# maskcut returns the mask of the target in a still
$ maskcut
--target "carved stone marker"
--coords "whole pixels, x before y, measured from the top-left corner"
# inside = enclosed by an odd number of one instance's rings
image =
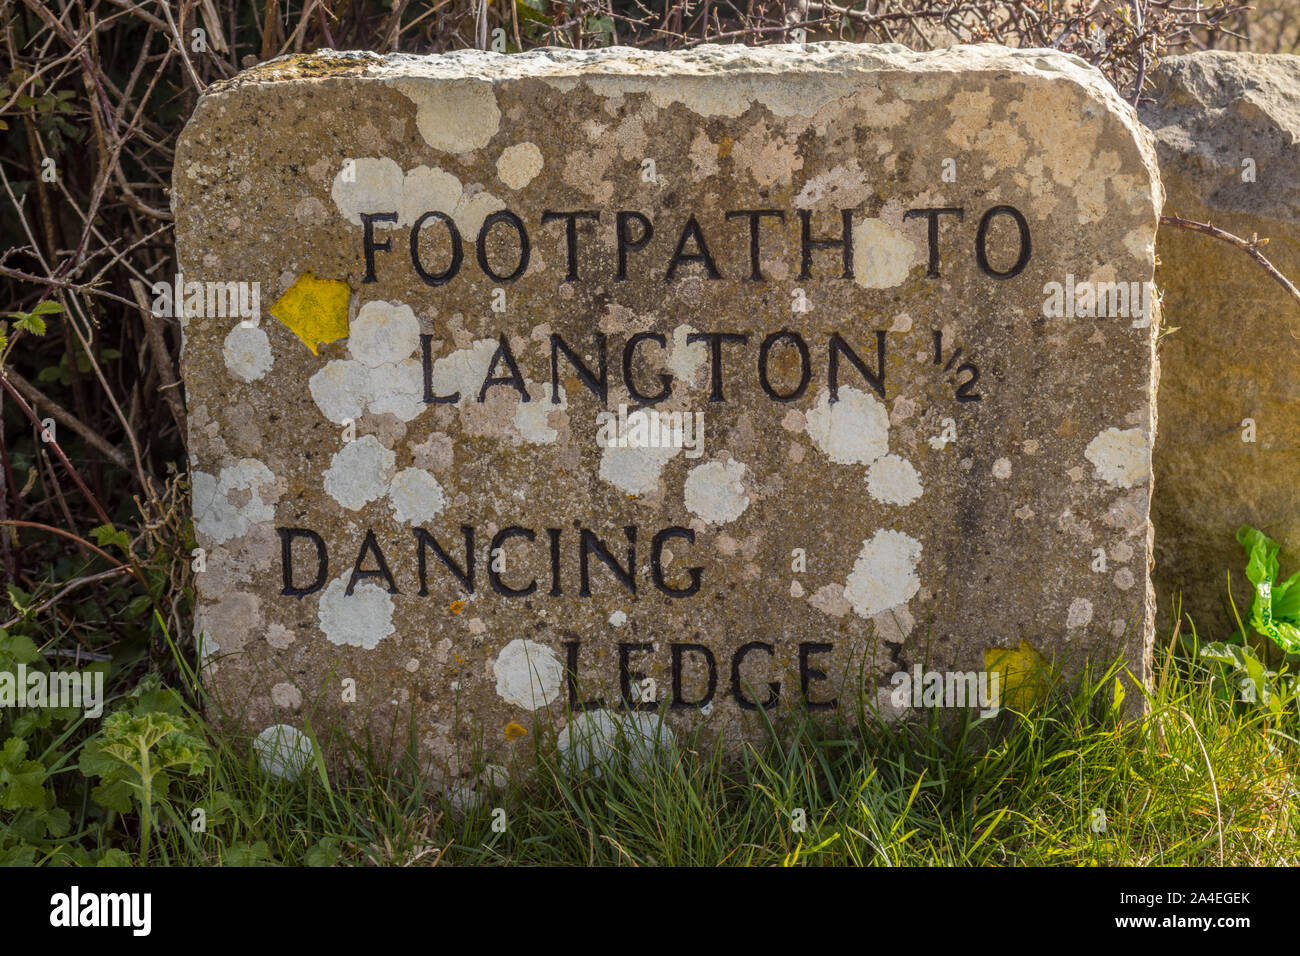
[[[403,739],[412,713],[421,756],[441,772],[463,777],[519,758],[550,733],[582,762],[621,733],[669,739],[700,725],[731,740],[760,735],[766,718],[791,709],[900,718],[919,701],[899,698],[897,674],[983,671],[1006,650],[1056,660],[1070,673],[1088,656],[1126,656],[1136,680],[1147,679],[1152,612],[1148,571],[1155,334],[1149,294],[1160,192],[1147,135],[1099,74],[1067,55],[968,46],[933,54],[835,43],[779,48],[705,47],[684,55],[616,50],[439,56],[312,55],[268,62],[210,90],[182,136],[174,174],[180,278],[158,307],[188,309],[185,360],[196,532],[204,551],[197,622],[214,699],[252,730],[312,720]],[[246,287],[263,306],[223,309]]]

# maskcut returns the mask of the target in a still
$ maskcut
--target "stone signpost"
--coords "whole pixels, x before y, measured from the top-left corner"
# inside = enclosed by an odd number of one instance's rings
[[[178,146],[174,200],[180,276],[154,294],[184,322],[201,646],[215,703],[254,732],[311,721],[403,739],[413,720],[422,759],[460,778],[528,755],[538,741],[609,743],[617,733],[671,740],[700,726],[731,741],[761,735],[765,720],[795,710],[853,718],[861,703],[890,721],[919,706],[954,703],[898,688],[930,671],[978,673],[1032,656],[1076,673],[1085,657],[1126,657],[1136,681],[1147,680],[1152,632],[1149,508],[1154,402],[1153,246],[1161,196],[1149,137],[1099,74],[1072,56],[969,46],[933,54],[835,43],[767,48],[706,47],[687,53],[538,51],[516,56],[469,52],[433,57],[327,54],[277,59],[216,86],[202,99]]]
[[[1245,570],[1247,555],[1234,536],[1247,523],[1279,542],[1283,581],[1300,565],[1300,429],[1296,426],[1298,340],[1295,301],[1242,251],[1225,242],[1184,229],[1161,230],[1159,284],[1172,333],[1161,344],[1160,431],[1155,450],[1156,493],[1152,509],[1161,631],[1172,624],[1175,608],[1194,623],[1200,635],[1222,640],[1250,618],[1254,592]],[[1295,145],[1300,129],[1300,57],[1212,52],[1167,58],[1153,74],[1151,98],[1143,104],[1142,118],[1153,132],[1167,196],[1165,212],[1212,225],[1247,239],[1268,239],[1261,252],[1287,277],[1300,276],[1300,154]],[[1228,600],[1230,571],[1236,614]]]

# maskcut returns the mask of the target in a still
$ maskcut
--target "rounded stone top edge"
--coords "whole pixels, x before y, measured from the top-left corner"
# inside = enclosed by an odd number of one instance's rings
[[[588,79],[627,85],[627,92],[643,91],[651,81],[742,80],[787,84],[795,67],[806,80],[820,79],[842,86],[853,78],[905,74],[989,79],[1005,73],[1017,79],[1073,86],[1078,95],[1095,103],[1131,133],[1142,162],[1159,188],[1154,140],[1134,110],[1098,69],[1073,54],[1046,48],[1014,48],[990,43],[964,44],[931,51],[916,51],[899,44],[869,44],[840,41],[822,41],[805,44],[775,44],[753,47],[737,44],[705,44],[683,51],[651,51],[618,45],[589,51],[547,46],[512,55],[479,50],[460,50],[437,54],[417,54],[322,50],[313,53],[285,55],[252,67],[207,89],[186,129],[209,104],[230,94],[282,83],[416,82],[495,83],[529,79],[568,84]]]
[[[204,95],[213,95],[246,85],[301,80],[360,79],[388,80],[503,81],[520,79],[567,80],[596,77],[643,79],[662,74],[700,78],[751,73],[764,74],[795,68],[814,74],[897,72],[950,73],[1005,72],[1067,76],[1088,85],[1110,86],[1098,70],[1074,55],[1051,49],[1012,48],[990,43],[959,45],[933,51],[916,51],[899,44],[866,44],[843,41],[822,41],[805,44],[773,44],[754,48],[738,44],[705,44],[682,51],[651,51],[618,45],[589,51],[547,46],[512,55],[478,50],[459,50],[436,54],[381,53],[323,50],[314,53],[285,55],[252,67],[209,88]]]
[[[1165,69],[1193,63],[1242,64],[1256,65],[1273,63],[1290,66],[1300,66],[1300,55],[1283,53],[1262,53],[1254,51],[1212,50],[1198,50],[1186,53],[1174,54],[1161,57],[1159,63],[1151,70],[1152,74],[1158,73]]]

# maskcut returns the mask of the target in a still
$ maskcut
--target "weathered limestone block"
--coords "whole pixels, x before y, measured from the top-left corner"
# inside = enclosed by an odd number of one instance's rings
[[[1095,70],[1060,53],[966,46],[933,54],[835,43],[783,48],[706,47],[681,55],[620,50],[437,56],[314,55],[273,61],[217,86],[204,97],[179,144],[175,174],[178,256],[187,283],[259,282],[261,321],[189,315],[185,359],[197,535],[207,552],[197,623],[216,700],[252,729],[336,718],[385,738],[414,720],[422,758],[450,775],[477,775],[476,756],[507,765],[552,733],[566,750],[588,736],[607,742],[621,713],[625,733],[666,740],[699,727],[733,741],[762,734],[764,709],[854,714],[861,696],[893,720],[912,707],[895,699],[895,675],[917,667],[977,672],[1002,650],[1035,651],[1074,670],[1087,655],[1125,655],[1138,681],[1148,676],[1152,611],[1148,571],[1155,334],[1148,305],[1160,192],[1147,133]],[[1123,287],[1125,307],[1097,318],[1083,291],[1091,282]]]
[[[1236,627],[1227,599],[1229,570],[1237,608],[1245,621],[1253,594],[1244,573],[1245,554],[1233,537],[1240,524],[1251,523],[1282,544],[1281,563],[1287,575],[1300,558],[1300,372],[1300,309],[1280,286],[1239,249],[1217,239],[1168,226],[1159,232],[1157,284],[1162,291],[1165,323],[1175,329],[1160,341],[1159,427],[1155,452],[1155,581],[1161,618],[1166,621],[1177,597],[1200,631],[1222,637]],[[1142,106],[1141,117],[1155,135],[1166,196],[1165,213],[1212,224],[1244,238],[1268,237],[1263,253],[1294,281],[1300,268],[1300,57],[1212,52],[1165,59],[1154,75],[1154,102]]]

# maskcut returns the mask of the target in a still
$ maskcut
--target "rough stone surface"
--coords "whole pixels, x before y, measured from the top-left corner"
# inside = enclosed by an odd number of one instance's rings
[[[1228,603],[1227,573],[1232,572],[1234,600],[1244,620],[1252,597],[1235,531],[1243,523],[1253,524],[1282,544],[1281,563],[1287,574],[1300,558],[1300,430],[1295,413],[1300,404],[1300,319],[1296,303],[1241,250],[1203,234],[1167,227],[1160,230],[1158,283],[1167,324],[1176,330],[1161,339],[1160,424],[1155,451],[1155,580],[1161,618],[1166,621],[1178,596],[1200,631],[1221,635],[1236,627]],[[1168,58],[1155,73],[1153,103],[1143,105],[1142,118],[1154,133],[1166,195],[1165,213],[1212,224],[1242,237],[1268,237],[1265,255],[1293,281],[1300,271],[1300,57],[1211,52]]]
[[[675,738],[699,725],[734,739],[762,734],[761,704],[851,713],[913,665],[978,671],[989,652],[1029,645],[1072,670],[1090,653],[1126,655],[1139,681],[1148,676],[1152,610],[1148,574],[1155,329],[1149,317],[1046,317],[1048,282],[1150,282],[1160,193],[1147,134],[1095,70],[1060,53],[967,46],[924,56],[897,48],[822,44],[759,49],[707,47],[685,54],[536,52],[516,57],[468,52],[434,58],[318,55],[275,60],[217,86],[203,98],[178,147],[174,196],[180,265],[187,281],[259,281],[265,302],[258,335],[234,333],[238,319],[188,316],[184,359],[198,537],[208,552],[197,618],[209,682],[224,710],[253,729],[337,718],[384,738],[414,713],[421,756],[443,773],[483,783],[472,753],[508,766],[548,733],[564,741]],[[668,381],[672,392],[653,411],[684,414],[703,439],[694,447],[607,447],[614,426],[599,416],[657,393]],[[415,529],[424,529],[468,578],[464,527],[473,532],[473,592],[427,547],[423,595]],[[521,245],[506,213],[517,215],[530,240],[527,269],[512,279]],[[567,220],[543,215],[582,209],[601,218],[573,220],[576,261],[567,256]],[[286,529],[318,533],[329,558],[318,588],[313,542]],[[290,541],[297,596],[284,594],[282,535]],[[562,350],[552,382],[553,334],[591,370],[585,379]],[[576,703],[604,705],[570,717],[569,654],[576,658]],[[625,691],[641,699],[636,721],[614,721]],[[463,236],[459,272],[440,283],[453,260],[449,222]],[[329,305],[338,289],[346,282],[348,336]],[[366,282],[365,223],[373,213],[374,271]],[[600,335],[606,337],[607,395],[598,397]],[[418,233],[422,280],[411,260],[411,227],[427,214]],[[936,217],[933,256],[926,208],[961,208]]]

